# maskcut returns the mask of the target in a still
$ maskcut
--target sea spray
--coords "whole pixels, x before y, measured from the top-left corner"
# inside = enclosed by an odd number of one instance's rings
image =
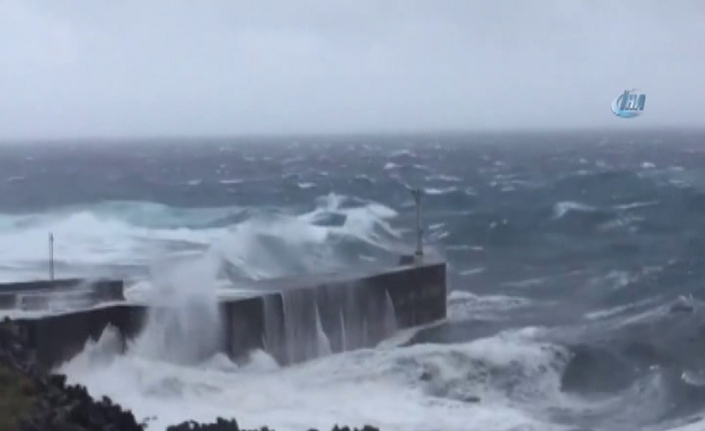
[[[77,373],[83,370],[106,367],[109,364],[119,355],[123,353],[125,347],[123,338],[118,329],[110,323],[103,331],[97,340],[89,339],[80,353],[69,361],[60,365],[57,372],[65,374]]]
[[[341,308],[339,315],[340,317],[340,321],[341,343],[341,351],[344,352],[348,350],[347,335],[344,312]]]
[[[307,289],[293,289],[282,292],[284,327],[287,349],[287,363],[294,363],[316,358],[319,352],[319,333],[317,329],[317,321],[315,293]]]
[[[268,354],[280,360],[286,355],[283,350],[285,346],[285,335],[284,330],[283,307],[283,299],[280,294],[272,295],[264,295],[264,324],[265,326],[263,347]]]
[[[315,307],[316,319],[317,341],[317,353],[319,357],[328,355],[332,353],[331,343],[328,337],[323,328],[318,303]]]
[[[390,295],[389,290],[385,289],[385,297],[384,320],[384,337],[389,337],[395,334],[398,328],[397,327],[396,315],[394,305],[392,299]]]
[[[223,324],[215,287],[219,261],[213,254],[207,253],[199,257],[174,262],[153,271],[152,288],[146,299],[150,307],[145,328],[129,350],[138,355],[184,365],[199,363],[222,351],[224,331]]]
[[[282,313],[284,324],[284,332],[285,354],[283,359],[286,364],[291,363],[296,360],[296,347],[298,347],[299,337],[299,333],[300,333],[297,316],[299,310],[293,302],[295,301],[296,297],[285,293],[281,293],[282,303]]]

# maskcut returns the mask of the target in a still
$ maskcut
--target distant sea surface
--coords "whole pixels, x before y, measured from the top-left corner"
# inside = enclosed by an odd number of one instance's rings
[[[323,357],[305,364],[281,369],[261,352],[247,366],[236,366],[220,356],[196,366],[180,366],[158,358],[116,354],[108,334],[62,368],[71,380],[83,383],[96,395],[106,394],[133,410],[139,418],[155,416],[149,430],[188,419],[211,420],[218,416],[234,416],[246,427],[269,425],[280,431],[370,423],[388,431],[701,430],[705,429],[705,183],[705,133],[666,131],[636,134],[611,132],[473,135],[382,136],[117,142],[36,143],[0,145],[0,279],[6,281],[47,277],[48,233],[55,235],[56,276],[115,276],[139,283],[158,273],[159,262],[216,254],[232,276],[251,279],[388,265],[413,246],[414,204],[409,188],[422,187],[426,246],[448,259],[450,287],[448,322],[378,348]]]

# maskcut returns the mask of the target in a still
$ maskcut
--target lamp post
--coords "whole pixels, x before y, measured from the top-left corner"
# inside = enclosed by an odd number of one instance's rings
[[[423,246],[422,242],[423,238],[423,230],[421,218],[422,215],[421,210],[421,203],[422,189],[416,188],[411,191],[415,201],[416,207],[416,220],[417,238],[415,255],[417,259],[421,259],[423,255]]]
[[[49,273],[50,281],[53,282],[54,280],[54,238],[52,233],[50,231],[49,236]]]

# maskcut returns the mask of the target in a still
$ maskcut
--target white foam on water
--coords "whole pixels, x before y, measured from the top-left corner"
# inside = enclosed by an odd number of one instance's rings
[[[570,212],[592,212],[596,210],[595,208],[589,205],[580,202],[568,201],[563,201],[555,204],[553,210],[555,219],[559,219],[563,217]]]
[[[387,338],[391,338],[397,331],[398,324],[397,326],[396,314],[393,302],[389,292],[389,290],[385,290],[385,298],[384,321],[384,334],[386,334]]]
[[[264,352],[253,352],[249,363],[240,368],[227,365],[227,359],[211,360],[192,366],[179,365],[141,356],[132,350],[122,356],[114,353],[114,342],[108,334],[61,368],[71,382],[84,383],[93,395],[107,395],[133,411],[138,419],[156,416],[149,429],[157,430],[185,420],[210,421],[219,416],[235,417],[244,428],[266,425],[282,431],[298,431],[311,428],[330,429],[335,423],[356,426],[369,424],[391,431],[439,430],[450,431],[480,430],[485,431],[533,430],[542,431],[563,429],[544,422],[526,407],[533,403],[557,405],[559,394],[559,370],[561,361],[555,348],[504,335],[459,345],[417,345],[405,348],[363,350],[327,356],[295,366],[280,368]],[[479,396],[480,402],[466,401]]]
[[[533,303],[530,299],[518,296],[498,295],[477,295],[470,292],[457,290],[450,292],[448,299],[448,318],[454,321],[460,321],[479,318],[492,320],[494,319],[511,317],[506,312],[512,310],[526,307]]]
[[[485,272],[486,268],[484,267],[474,267],[476,268],[471,268],[464,270],[459,271],[459,275],[464,276],[468,276],[480,274],[484,272]]]
[[[409,343],[419,332],[440,326],[447,323],[447,319],[443,319],[427,324],[401,330],[398,330],[389,337],[379,342],[376,347],[378,349],[392,349]]]
[[[693,422],[684,425],[680,425],[675,427],[668,427],[669,431],[702,431],[705,427],[705,423],[703,423],[703,419],[700,417],[694,417]],[[659,431],[661,431],[663,428],[660,427]]]
[[[345,318],[343,310],[341,309],[339,314],[340,318],[341,343],[342,347],[342,351],[344,352],[348,350],[347,333],[345,322]]]
[[[454,192],[458,190],[457,187],[451,186],[450,187],[440,188],[427,188],[424,190],[426,194],[431,195],[441,195],[448,194]]]
[[[319,199],[315,210],[302,214],[272,214],[272,210],[251,209],[249,213],[235,207],[200,209],[180,209],[147,202],[118,202],[58,209],[53,212],[18,215],[0,214],[0,281],[7,281],[46,278],[48,274],[48,233],[53,232],[57,278],[103,276],[111,266],[147,268],[153,260],[175,255],[199,253],[211,248],[231,264],[231,268],[242,278],[257,279],[290,275],[293,269],[303,272],[321,272],[329,267],[339,268],[347,264],[337,251],[338,242],[344,238],[373,249],[389,250],[398,234],[388,222],[397,215],[394,210],[375,202],[357,202],[353,205],[347,205],[351,198],[330,194]],[[342,216],[345,220],[341,226],[324,226],[316,223],[332,214]],[[229,225],[218,224],[235,216],[241,217]],[[249,218],[242,219],[244,214],[250,214]]]
[[[53,217],[26,216],[27,220],[0,229],[0,260],[8,279],[15,279],[18,275],[16,271],[29,272],[28,267],[34,264],[41,266],[41,272],[34,268],[34,274],[40,277],[47,277],[46,262],[48,258],[48,232],[53,232],[55,240],[54,245],[55,259],[59,262],[88,267],[114,262],[121,265],[142,264],[148,259],[167,252],[169,243],[184,242],[205,247],[223,234],[223,229],[191,229],[151,228],[132,225],[120,219],[107,216],[101,216],[89,210],[68,214],[58,214]]]
[[[333,352],[332,351],[331,344],[329,339],[323,328],[322,322],[320,317],[320,313],[318,305],[316,305],[315,309],[316,317],[315,315],[316,321],[317,341],[318,355],[319,357],[329,355]]]
[[[347,238],[372,247],[392,249],[390,240],[399,235],[387,222],[397,214],[385,206],[371,203],[346,209],[346,198],[331,194],[321,199],[313,212],[296,216],[253,217],[224,228],[190,229],[139,225],[128,219],[87,210],[26,221],[21,227],[0,229],[0,259],[13,269],[45,265],[47,232],[54,231],[57,257],[70,265],[133,264],[142,266],[182,245],[206,252],[202,257],[166,263],[154,269],[150,280],[130,286],[129,299],[151,305],[146,328],[123,352],[117,333],[111,329],[59,369],[70,381],[85,384],[94,396],[107,395],[134,412],[138,419],[157,416],[150,429],[160,429],[185,420],[210,421],[220,416],[237,418],[244,427],[268,425],[278,430],[329,429],[334,424],[360,426],[367,423],[389,430],[417,430],[548,431],[552,429],[532,412],[535,399],[554,400],[558,395],[554,353],[549,347],[497,337],[459,345],[422,345],[400,348],[393,345],[414,331],[401,331],[379,348],[321,356],[309,362],[281,369],[266,352],[252,352],[248,363],[240,367],[215,350],[222,333],[217,304],[219,264],[225,259],[247,279],[265,278],[288,274],[292,267],[319,272],[330,262],[336,263],[336,240]],[[477,370],[514,374],[519,366],[522,377],[508,378],[519,383],[511,390]],[[332,212],[346,215],[342,226],[324,226],[316,224]],[[329,344],[321,337],[320,316],[316,320],[319,354]],[[482,399],[478,404],[467,399],[476,396]],[[345,319],[341,313],[345,347]]]

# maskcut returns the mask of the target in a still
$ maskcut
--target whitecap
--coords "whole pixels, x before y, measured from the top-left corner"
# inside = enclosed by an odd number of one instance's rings
[[[559,202],[554,205],[554,218],[559,219],[563,217],[567,214],[572,211],[583,212],[591,212],[597,210],[593,207],[583,203],[571,201],[562,201],[564,202]]]

